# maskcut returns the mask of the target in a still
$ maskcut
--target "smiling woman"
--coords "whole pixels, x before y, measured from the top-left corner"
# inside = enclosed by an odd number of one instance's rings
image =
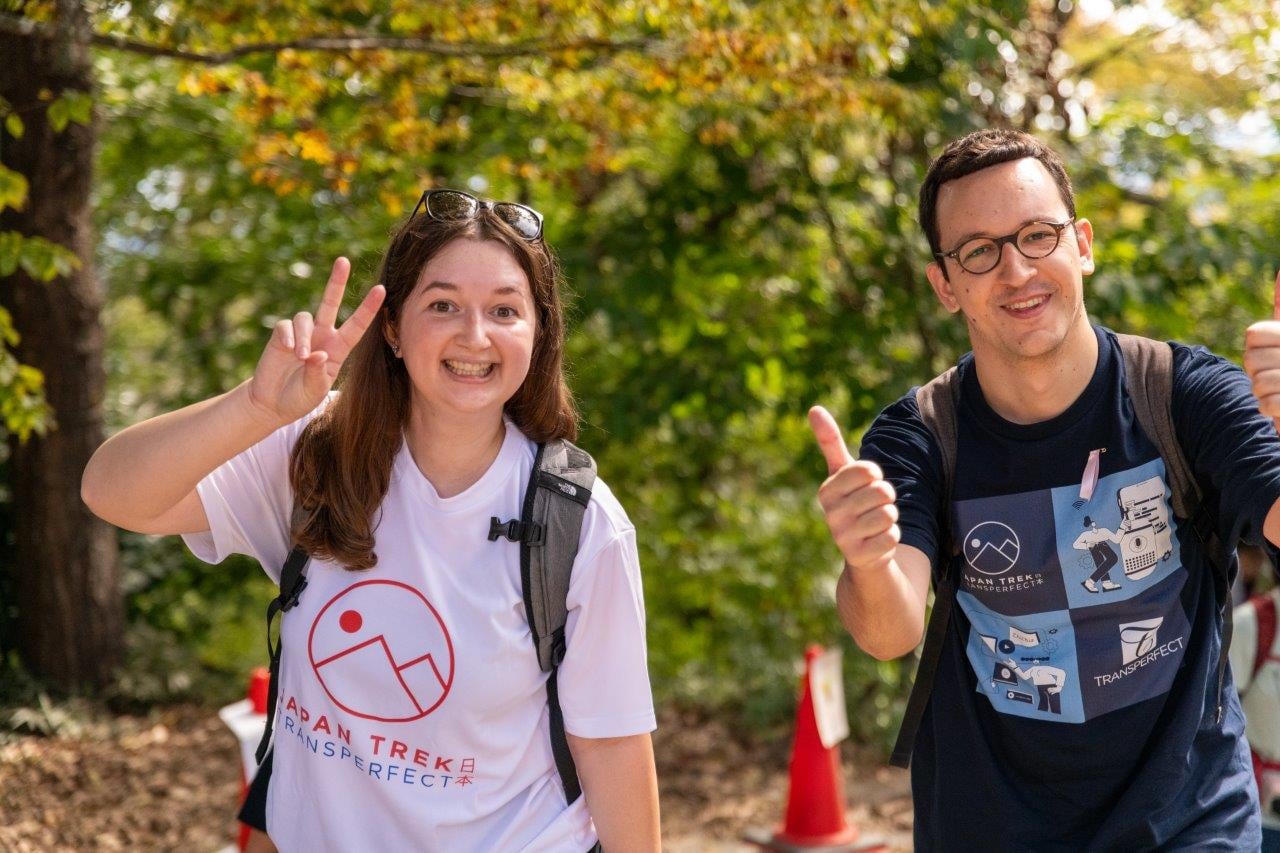
[[[538,320],[528,276],[506,245],[492,240],[456,239],[424,266],[415,290],[405,304],[396,329],[388,329],[388,340],[410,374],[415,404],[413,411],[436,418],[478,418],[490,421],[515,394],[529,372]]]
[[[549,672],[529,641],[534,624],[522,546],[490,533],[496,519],[523,518],[530,481],[542,482],[544,447],[571,448],[577,421],[563,366],[564,335],[558,266],[541,235],[541,216],[523,205],[484,202],[454,191],[432,191],[392,238],[375,284],[346,323],[336,323],[350,264],[338,258],[316,315],[304,311],[278,324],[251,379],[226,394],[123,430],[100,448],[84,473],[83,496],[94,512],[123,527],[149,533],[181,533],[197,556],[216,563],[232,552],[254,555],[277,583],[300,554],[306,579],[283,613],[276,732],[242,812],[258,849],[430,849],[584,851],[598,847],[657,850],[657,792],[650,737],[654,715],[647,673],[643,606],[634,528],[606,485],[597,479],[583,498],[578,542],[538,542],[577,554],[563,594],[567,616]]]

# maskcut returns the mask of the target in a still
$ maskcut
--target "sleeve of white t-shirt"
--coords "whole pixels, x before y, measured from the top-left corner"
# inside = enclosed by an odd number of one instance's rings
[[[589,738],[621,737],[649,732],[657,728],[647,667],[644,606],[635,531],[607,489],[598,481],[589,515],[592,529],[583,539],[587,548],[576,562],[567,597],[566,654],[558,673],[558,689],[566,730],[575,736]],[[596,506],[598,498],[609,510]]]
[[[1257,613],[1253,602],[1247,602],[1235,607],[1233,613],[1233,630],[1229,654],[1229,659],[1236,688],[1239,693],[1244,694],[1250,687],[1253,677],[1255,663],[1258,628]]]
[[[332,393],[322,405],[310,414],[280,429],[221,465],[199,482],[197,491],[210,526],[207,532],[183,535],[184,542],[197,557],[207,562],[218,563],[231,554],[245,554],[258,560],[271,578],[278,583],[280,570],[290,549],[290,526],[293,498],[289,477],[290,454],[304,428],[332,398]]]

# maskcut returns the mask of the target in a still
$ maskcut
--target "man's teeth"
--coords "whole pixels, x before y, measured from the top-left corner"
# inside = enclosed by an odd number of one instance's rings
[[[444,364],[450,371],[456,374],[466,376],[475,376],[477,377],[487,375],[493,367],[493,363],[480,363],[462,362],[450,360],[445,360]]]
[[[1037,306],[1046,300],[1048,296],[1041,296],[1020,302],[1008,304],[1005,307],[1011,310],[1025,310]]]

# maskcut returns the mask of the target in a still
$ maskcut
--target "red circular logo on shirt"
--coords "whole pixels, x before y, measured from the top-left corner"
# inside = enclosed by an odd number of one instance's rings
[[[410,722],[426,716],[436,709],[448,695],[454,675],[454,656],[451,638],[438,612],[419,591],[399,581],[371,580],[352,585],[329,601],[316,616],[310,632],[309,653],[314,672],[328,696],[339,708],[358,717],[383,722]]]

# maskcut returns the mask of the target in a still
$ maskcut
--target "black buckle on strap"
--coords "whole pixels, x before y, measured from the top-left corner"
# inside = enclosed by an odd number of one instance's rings
[[[495,541],[502,536],[513,542],[521,542],[531,545],[541,545],[544,540],[544,531],[541,525],[534,523],[523,524],[517,518],[503,523],[498,517],[491,517],[488,541]]]
[[[308,584],[308,580],[306,576],[302,574],[287,597],[282,597],[281,612],[288,611],[298,604],[302,593]]]
[[[563,662],[567,649],[565,637],[565,630],[562,628],[553,633],[551,647],[551,664],[553,668],[558,666]]]

